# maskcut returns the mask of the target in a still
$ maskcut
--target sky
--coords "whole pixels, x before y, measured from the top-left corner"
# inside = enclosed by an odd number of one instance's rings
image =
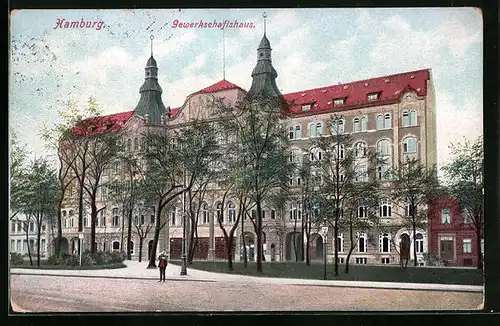
[[[105,114],[134,110],[140,98],[139,89],[144,80],[144,67],[151,53],[150,35],[154,35],[153,50],[159,69],[159,82],[163,90],[163,103],[173,108],[181,106],[188,95],[221,80],[225,69],[225,79],[248,90],[252,84],[251,73],[256,63],[258,46],[264,31],[263,13],[267,13],[266,34],[271,43],[273,64],[278,73],[277,84],[283,94],[297,91],[416,70],[430,68],[436,93],[438,169],[450,161],[449,145],[467,138],[472,141],[483,134],[483,33],[481,12],[473,8],[396,8],[247,9],[89,10],[23,10],[13,12],[10,19],[9,124],[32,153],[45,154],[39,133],[43,123],[50,125],[59,121],[58,113],[71,98],[84,107],[89,96],[96,98]],[[209,23],[218,22],[246,22],[247,28],[179,28],[177,23]],[[60,28],[57,24],[58,18],[65,21],[103,22],[102,28]]]

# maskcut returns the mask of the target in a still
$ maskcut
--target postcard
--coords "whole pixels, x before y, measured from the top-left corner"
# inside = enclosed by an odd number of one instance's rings
[[[9,211],[10,293],[12,313],[299,311],[435,311],[482,310],[483,301],[484,213],[483,156],[483,42],[482,13],[474,8],[143,9],[109,10],[14,10],[10,14],[9,65],[10,201]]]

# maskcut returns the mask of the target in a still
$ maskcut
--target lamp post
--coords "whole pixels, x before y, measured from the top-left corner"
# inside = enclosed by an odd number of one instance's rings
[[[326,268],[327,256],[327,240],[328,228],[326,220],[326,218],[324,218],[323,221],[322,233],[323,239],[323,243],[324,261],[324,280],[328,279],[327,278]]]
[[[186,245],[186,210],[185,206],[186,198],[186,194],[184,190],[183,193],[182,201],[183,209],[182,213],[183,223],[183,228],[182,249],[182,258],[181,256],[182,261],[180,275],[187,275],[187,266]],[[183,179],[183,189],[185,189],[186,183],[186,171],[184,168]]]

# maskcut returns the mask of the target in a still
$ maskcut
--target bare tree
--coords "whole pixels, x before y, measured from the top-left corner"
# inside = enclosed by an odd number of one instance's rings
[[[404,214],[401,216],[405,225],[413,232],[413,254],[414,266],[417,266],[416,240],[416,229],[425,227],[427,223],[427,205],[431,199],[439,193],[439,186],[437,177],[437,173],[434,167],[429,168],[424,165],[416,158],[409,158],[405,161],[399,163],[399,167],[393,170],[392,174],[394,185],[392,189],[391,196],[395,204],[403,208]]]

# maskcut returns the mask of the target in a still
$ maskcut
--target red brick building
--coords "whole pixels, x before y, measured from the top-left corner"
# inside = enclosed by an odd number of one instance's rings
[[[472,224],[463,213],[459,202],[452,197],[442,196],[434,200],[429,206],[428,222],[429,232],[429,254],[433,257],[446,262],[447,265],[460,266],[476,266],[478,259],[478,251],[476,237],[476,233]]]

